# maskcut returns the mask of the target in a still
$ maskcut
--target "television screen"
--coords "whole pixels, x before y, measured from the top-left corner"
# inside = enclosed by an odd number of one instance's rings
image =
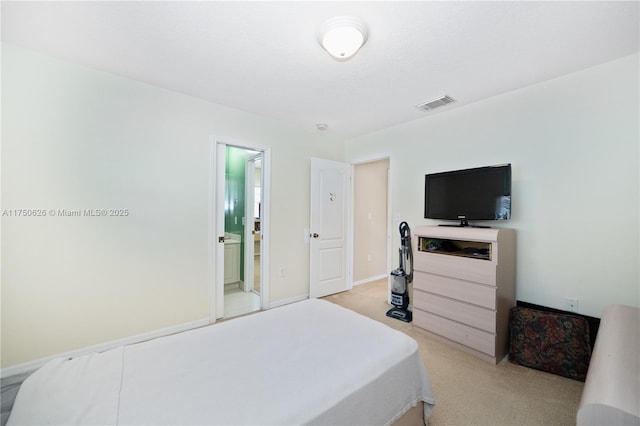
[[[468,220],[509,220],[511,215],[511,164],[499,165],[429,174],[425,175],[425,194],[424,217],[432,219],[459,220],[461,225],[468,225]]]

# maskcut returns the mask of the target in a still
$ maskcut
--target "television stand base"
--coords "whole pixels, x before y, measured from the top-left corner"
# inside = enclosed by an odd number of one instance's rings
[[[478,228],[482,228],[484,229],[491,228],[491,226],[483,225],[471,225],[467,222],[463,222],[465,223],[455,224],[440,224],[437,226],[446,227],[461,227]]]

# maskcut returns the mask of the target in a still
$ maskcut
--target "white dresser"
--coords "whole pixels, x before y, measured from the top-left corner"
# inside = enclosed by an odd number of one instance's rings
[[[509,346],[508,325],[510,308],[515,306],[515,233],[513,229],[495,228],[446,227],[415,227],[414,238],[413,324],[417,327],[489,362],[496,363],[508,354]]]

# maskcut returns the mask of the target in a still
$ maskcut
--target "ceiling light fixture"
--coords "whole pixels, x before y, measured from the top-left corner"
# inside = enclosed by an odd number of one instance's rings
[[[323,48],[335,59],[339,61],[346,61],[353,57],[367,40],[367,29],[363,21],[356,17],[350,16],[337,16],[324,22],[320,28],[319,41]]]

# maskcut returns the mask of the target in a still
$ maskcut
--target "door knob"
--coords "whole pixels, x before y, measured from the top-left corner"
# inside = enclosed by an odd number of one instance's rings
[[[314,238],[318,238],[319,236],[319,234],[317,233],[313,233],[312,236]]]

